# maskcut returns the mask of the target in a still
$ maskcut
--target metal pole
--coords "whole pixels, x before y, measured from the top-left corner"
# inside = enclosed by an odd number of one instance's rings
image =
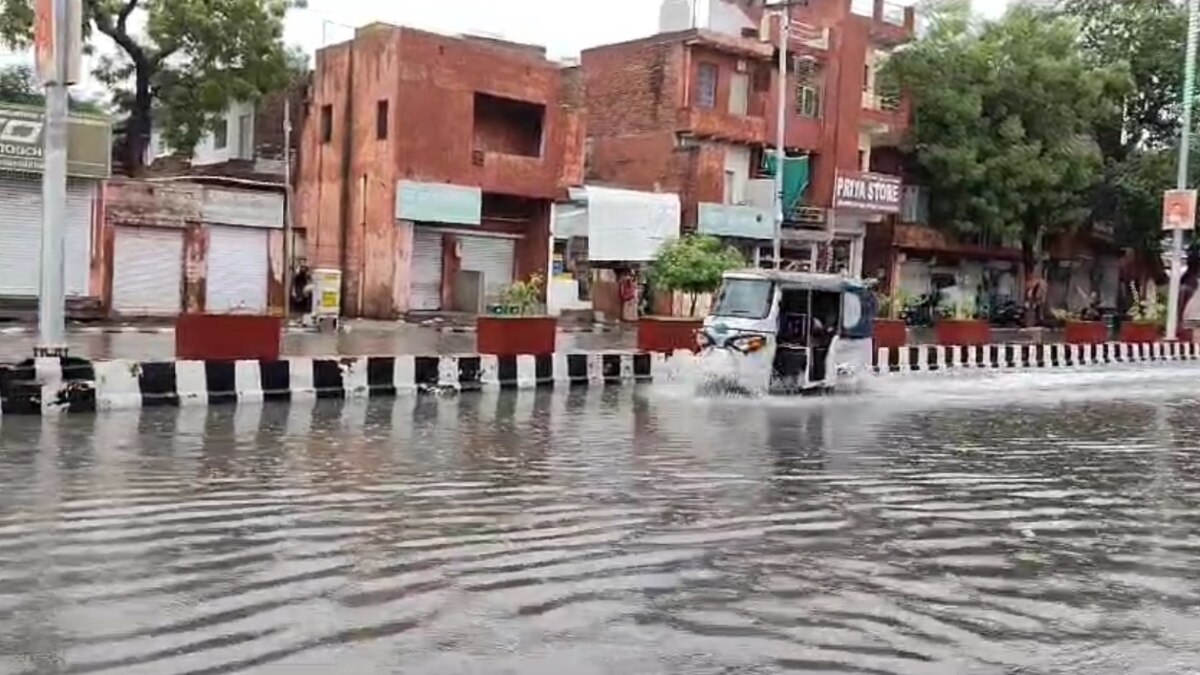
[[[774,270],[781,270],[781,243],[784,218],[784,181],[783,176],[786,153],[785,149],[788,93],[787,66],[787,50],[790,31],[790,4],[786,3],[781,6],[778,54],[778,67],[779,87],[777,107],[776,170],[774,175],[775,185],[775,217],[773,239]]]
[[[285,194],[284,251],[284,300],[283,317],[286,324],[291,318],[291,297],[293,290],[294,259],[293,194],[292,186],[291,151],[290,146],[291,142],[292,128],[290,112],[290,97],[284,100],[284,172]]]
[[[1177,181],[1177,189],[1187,189],[1195,75],[1195,63],[1197,52],[1197,42],[1200,35],[1200,0],[1188,0],[1188,29],[1185,62],[1185,72]],[[1173,236],[1167,314],[1166,339],[1173,340],[1177,338],[1180,315],[1179,302],[1183,260],[1183,230],[1177,227],[1173,232]]]
[[[55,36],[54,61],[56,76],[45,84],[44,160],[42,183],[42,220],[38,317],[39,336],[34,356],[43,357],[67,356],[65,337],[64,226],[67,176],[69,47],[71,38],[69,22],[79,17],[69,17],[67,0],[53,0]]]

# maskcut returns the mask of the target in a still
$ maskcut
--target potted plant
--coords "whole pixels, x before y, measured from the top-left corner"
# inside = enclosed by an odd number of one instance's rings
[[[969,298],[961,298],[945,302],[938,307],[938,318],[935,323],[935,332],[937,343],[941,345],[961,345],[974,346],[991,344],[990,324],[986,321],[978,319],[974,300]]]
[[[1144,343],[1160,341],[1166,314],[1166,303],[1161,300],[1156,301],[1145,298],[1139,293],[1135,285],[1130,283],[1132,304],[1127,314],[1129,321],[1123,322],[1120,328],[1120,341],[1127,343]]]
[[[688,235],[664,244],[650,270],[650,276],[655,288],[672,295],[676,292],[686,293],[690,300],[689,316],[685,317],[644,317],[639,320],[637,346],[640,351],[671,353],[680,350],[697,350],[696,333],[702,326],[702,318],[696,316],[697,301],[700,295],[714,293],[720,288],[724,272],[744,266],[744,262],[737,250],[723,244],[719,239],[709,236]]]
[[[556,347],[557,319],[544,313],[543,296],[544,278],[536,273],[527,280],[514,282],[502,291],[498,303],[489,307],[489,313],[477,317],[477,349],[479,353],[499,356],[538,355],[552,354]]]
[[[907,344],[907,323],[901,316],[910,301],[909,295],[900,290],[890,295],[876,292],[877,312],[873,330],[873,336],[874,346],[878,348],[898,348]]]
[[[1068,344],[1103,344],[1109,340],[1110,332],[1108,324],[1102,321],[1086,320],[1081,317],[1080,313],[1064,309],[1056,309],[1051,311],[1053,316],[1064,328],[1064,341]]]
[[[227,361],[248,360],[275,361],[280,358],[284,320],[280,315],[242,312],[236,311],[222,314],[198,313],[180,314],[175,323],[175,359],[193,361]]]

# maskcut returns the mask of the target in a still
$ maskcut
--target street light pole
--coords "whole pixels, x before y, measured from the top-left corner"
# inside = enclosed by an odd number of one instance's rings
[[[790,32],[790,2],[785,2],[780,5],[780,16],[778,58],[778,69],[779,87],[777,107],[776,166],[774,177],[775,205],[773,240],[773,262],[775,271],[781,269],[782,230],[785,217],[784,209],[785,191],[783,174],[786,156],[785,152],[788,90],[787,71],[787,51]]]
[[[38,341],[34,351],[36,357],[58,357],[67,355],[65,335],[65,288],[64,249],[65,211],[67,180],[68,114],[69,86],[78,70],[73,51],[78,42],[75,36],[81,21],[79,0],[51,0],[51,3],[39,3],[37,45],[38,69],[45,88],[45,107],[42,191],[42,217],[38,317]]]
[[[1200,0],[1188,0],[1188,30],[1186,46],[1184,87],[1182,104],[1180,142],[1178,161],[1177,189],[1187,190],[1188,180],[1191,130],[1193,113],[1193,98],[1195,86],[1195,63],[1197,52],[1197,43],[1200,36]],[[1183,229],[1177,226],[1173,231],[1173,237],[1167,312],[1166,339],[1173,340],[1177,339],[1180,316],[1179,301],[1180,297],[1183,260]]]

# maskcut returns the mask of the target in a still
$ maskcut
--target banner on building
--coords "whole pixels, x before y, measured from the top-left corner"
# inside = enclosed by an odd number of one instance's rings
[[[22,173],[40,174],[43,168],[44,156],[44,114],[40,109],[23,106],[0,104],[0,170]],[[69,118],[68,157],[68,176],[94,178],[105,178],[110,175],[111,161],[111,124],[106,118],[73,115]]]
[[[878,173],[839,171],[836,176],[833,204],[834,209],[845,209],[887,214],[897,214],[901,212],[902,198],[902,180],[896,176]]]
[[[1197,190],[1169,190],[1164,193],[1163,204],[1163,230],[1195,230],[1195,222],[1197,194]]]
[[[83,21],[82,0],[36,0],[34,20],[34,52],[36,73],[43,84],[74,84],[82,80],[82,31]]]

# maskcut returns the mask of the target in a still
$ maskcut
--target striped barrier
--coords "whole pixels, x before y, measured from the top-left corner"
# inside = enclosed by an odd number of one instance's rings
[[[292,358],[275,361],[178,361],[146,362],[119,360],[89,362],[81,359],[38,359],[0,368],[0,412],[8,414],[39,414],[169,406],[208,405],[308,398],[360,398],[489,390],[616,385],[669,380],[696,360],[690,352],[671,354],[635,352],[589,352],[531,356],[498,357],[489,355],[397,356],[328,358]],[[1096,345],[990,345],[979,347],[915,346],[876,350],[872,373],[879,375],[977,369],[1028,369],[1196,360],[1200,358],[1200,347],[1191,343],[1113,344]]]

